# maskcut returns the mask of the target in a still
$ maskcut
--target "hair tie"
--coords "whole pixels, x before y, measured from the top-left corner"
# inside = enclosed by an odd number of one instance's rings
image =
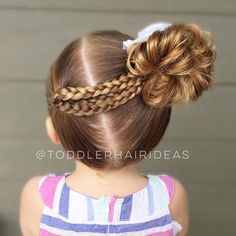
[[[139,32],[138,31],[138,36],[137,38],[133,40],[129,40],[123,41],[123,49],[125,49],[127,50],[130,45],[136,42],[147,41],[150,35],[154,32],[158,30],[159,31],[163,31],[170,26],[171,26],[171,23],[163,22],[159,22],[161,23],[154,23],[147,26],[144,29]]]

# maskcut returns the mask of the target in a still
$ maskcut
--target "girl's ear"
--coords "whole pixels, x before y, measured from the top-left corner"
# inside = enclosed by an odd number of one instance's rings
[[[61,144],[59,137],[55,129],[54,129],[52,121],[50,116],[49,115],[46,119],[46,127],[48,135],[51,140],[54,144]]]

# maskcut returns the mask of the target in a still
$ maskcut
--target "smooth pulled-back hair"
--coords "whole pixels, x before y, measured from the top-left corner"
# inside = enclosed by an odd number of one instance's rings
[[[140,161],[143,157],[142,153],[148,154],[153,148],[157,146],[164,134],[169,122],[172,105],[181,104],[191,100],[196,100],[204,91],[212,87],[213,62],[216,56],[215,48],[208,32],[203,31],[196,24],[173,24],[164,31],[156,31],[149,37],[147,41],[134,43],[126,50],[122,48],[122,42],[134,38],[116,31],[94,31],[70,43],[61,53],[51,67],[47,83],[47,92],[48,110],[55,128],[59,136],[61,143],[65,150],[73,152],[82,162],[93,168],[119,168],[132,163]]]

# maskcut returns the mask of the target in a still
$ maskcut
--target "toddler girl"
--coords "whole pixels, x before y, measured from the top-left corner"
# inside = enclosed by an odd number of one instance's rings
[[[190,100],[196,100],[203,92],[212,86],[213,63],[215,59],[215,48],[210,38],[209,33],[204,31],[194,24],[182,24],[157,23],[148,26],[138,34],[136,39],[117,31],[107,30],[92,32],[70,43],[61,53],[52,65],[47,83],[47,97],[49,116],[46,121],[46,125],[49,136],[54,143],[62,145],[66,152],[67,156],[75,160],[75,171],[61,174],[47,174],[31,178],[24,186],[21,197],[20,220],[21,229],[24,236],[37,235],[43,236],[70,235],[107,235],[170,236],[175,235],[182,236],[187,235],[188,227],[188,204],[186,192],[182,184],[172,176],[164,174],[143,174],[138,171],[137,165],[152,150],[158,145],[165,132],[169,122],[172,106],[185,103]]]

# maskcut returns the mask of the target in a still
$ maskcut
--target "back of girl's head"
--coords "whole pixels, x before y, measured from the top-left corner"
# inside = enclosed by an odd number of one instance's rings
[[[122,47],[122,42],[134,38],[116,31],[96,31],[86,35],[70,43],[62,52],[52,65],[47,84],[47,91],[48,109],[55,129],[65,150],[71,151],[85,164],[94,168],[118,168],[139,161],[159,143],[164,134],[170,119],[172,105],[185,103],[190,100],[196,100],[203,92],[212,86],[212,80],[213,64],[216,53],[208,32],[202,30],[195,24],[174,24],[163,31],[156,31],[145,41],[133,43],[126,51]]]

